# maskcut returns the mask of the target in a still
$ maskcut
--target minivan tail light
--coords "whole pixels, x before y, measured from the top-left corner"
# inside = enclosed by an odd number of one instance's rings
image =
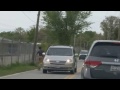
[[[101,61],[94,61],[88,60],[83,63],[88,66],[93,67],[93,68],[98,66],[102,64]]]

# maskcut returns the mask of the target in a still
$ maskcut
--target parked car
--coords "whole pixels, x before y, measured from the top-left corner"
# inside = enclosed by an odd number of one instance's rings
[[[81,72],[81,78],[84,79],[120,79],[120,41],[108,40],[96,40],[98,41],[94,41],[91,47],[87,57],[86,58],[84,63],[83,64]]]
[[[88,53],[88,50],[81,50],[80,54],[79,55],[79,60],[85,60],[86,57]]]
[[[75,52],[73,47],[71,46],[50,46],[47,51],[43,61],[43,73],[47,73],[47,71],[51,72],[52,71],[70,71],[71,74],[74,74],[77,70],[77,61],[75,57]]]

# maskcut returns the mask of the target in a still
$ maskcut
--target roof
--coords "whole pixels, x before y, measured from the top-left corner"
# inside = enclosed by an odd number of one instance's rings
[[[80,50],[83,52],[88,52],[88,50]]]
[[[72,46],[68,46],[60,45],[56,45],[54,46],[50,46],[51,49],[51,47],[54,48],[74,48]]]
[[[1,37],[0,38],[0,43],[19,43],[19,41],[12,40]],[[25,42],[20,42],[23,43]]]
[[[111,42],[116,43],[120,43],[120,41],[118,40],[95,40],[92,44],[91,49],[90,47],[90,51],[94,45],[99,42],[103,42],[104,44],[104,42],[111,43]]]
[[[0,42],[12,42],[12,40],[1,37],[0,38]]]
[[[8,39],[1,37],[0,36],[0,40],[10,40]]]
[[[101,42],[120,42],[119,40],[95,40],[94,43]]]

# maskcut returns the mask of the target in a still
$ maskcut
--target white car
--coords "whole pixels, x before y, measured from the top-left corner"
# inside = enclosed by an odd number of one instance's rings
[[[54,71],[70,71],[71,74],[74,74],[77,70],[77,61],[75,57],[75,53],[73,47],[69,46],[50,46],[47,51],[43,61],[43,73],[47,73],[47,71],[51,71],[49,72]]]

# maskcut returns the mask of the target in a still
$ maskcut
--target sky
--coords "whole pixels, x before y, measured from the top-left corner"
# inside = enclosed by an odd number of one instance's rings
[[[21,27],[25,29],[26,30],[27,30],[32,26],[36,24],[37,16],[37,11],[0,11],[0,32],[7,31],[14,31],[16,28]],[[93,22],[93,24],[89,26],[92,27],[87,29],[89,30],[96,31],[98,33],[103,33],[100,27],[100,23],[104,20],[106,16],[119,16],[120,18],[120,12],[112,11],[92,11],[92,12],[91,16],[87,19],[88,21]],[[42,25],[42,22],[41,19],[39,25]],[[39,18],[42,19],[42,17]]]

